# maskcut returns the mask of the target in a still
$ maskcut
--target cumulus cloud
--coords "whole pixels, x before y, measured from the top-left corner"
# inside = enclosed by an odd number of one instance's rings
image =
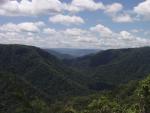
[[[98,24],[94,26],[84,29],[73,27],[73,29],[71,25],[78,25],[86,23],[83,18],[74,14],[84,11],[101,11],[105,14],[112,19],[113,22],[117,22],[122,23],[131,22],[135,21],[133,11],[129,12],[124,10],[124,6],[120,3],[104,4],[95,0],[72,0],[68,2],[61,0],[0,0],[0,16],[28,16],[35,16],[44,15],[49,16],[49,21],[54,24],[58,23],[60,24],[67,25],[67,27],[60,30],[56,29],[47,25],[43,21],[33,22],[12,23],[0,24],[0,43],[17,43],[22,44],[33,45],[43,47],[66,47],[89,48],[100,48],[105,49],[112,48],[135,47],[150,45],[150,40],[147,38],[143,38],[136,36],[136,33],[144,32],[139,30],[135,30],[130,32],[123,30],[116,32],[110,28],[102,24]],[[137,5],[133,10],[137,14],[145,19],[150,19],[150,0],[145,0]],[[145,36],[149,36],[149,31],[145,32]]]
[[[62,20],[58,20],[58,16],[62,18],[61,19],[69,22],[72,23],[74,23],[70,21],[77,21],[77,25],[79,23],[84,23],[83,19],[75,16],[71,17],[62,15],[65,11],[68,13],[76,13],[82,11],[92,11],[101,10],[103,11],[112,18],[113,21],[118,22],[130,22],[133,20],[131,16],[128,14],[122,14],[123,12],[123,5],[120,3],[114,3],[106,5],[105,5],[101,2],[96,2],[93,0],[72,0],[71,2],[67,3],[63,2],[59,0],[21,0],[20,2],[17,0],[1,0],[0,5],[1,3],[0,11],[0,15],[7,16],[30,16],[47,14],[49,15],[56,14],[57,12],[57,16],[56,17],[55,15],[56,20],[57,21],[51,20],[53,22],[60,21]],[[140,13],[143,14],[142,12],[147,13],[147,15],[149,15],[148,8],[143,10],[139,10],[143,8],[140,7],[145,7],[143,5],[139,4],[139,6],[135,7],[135,11]],[[148,4],[147,2],[145,3],[145,2],[143,3]],[[62,22],[58,22],[60,23]]]
[[[109,16],[112,20],[112,21],[122,23],[132,22],[139,19],[127,11],[124,10],[124,6],[120,3],[114,2],[116,3],[108,4],[103,4],[101,1],[97,2],[94,0],[72,0],[69,2],[65,2],[61,0],[0,0],[0,15],[5,16],[26,16],[45,15],[55,15],[53,14],[61,15],[65,13],[66,15],[69,14],[73,14],[77,13],[81,11],[93,11],[100,10],[102,11]],[[134,7],[132,11],[130,11],[130,12],[138,14],[138,18],[140,15],[140,17],[145,19],[148,20],[150,19],[150,7],[149,9],[150,4],[150,0],[145,0]],[[81,18],[80,21],[81,23]]]
[[[121,31],[120,34],[121,38],[125,40],[131,40],[135,38],[131,35],[132,34],[127,31]]]
[[[95,26],[90,28],[90,30],[95,32],[100,33],[100,36],[96,35],[99,39],[100,43],[99,44],[106,49],[107,47],[107,49],[110,48],[123,48],[134,47],[138,47],[150,45],[150,41],[149,39],[145,39],[140,37],[138,37],[134,35],[128,31],[125,31],[115,32],[109,28],[103,25],[99,24]],[[105,38],[108,37],[110,38]]]
[[[0,15],[13,16],[24,15],[22,16],[29,15],[35,15],[49,13],[60,12],[62,8],[62,3],[58,0],[21,0],[20,2],[16,0],[10,0],[6,2],[1,5],[0,10]]]
[[[129,22],[133,22],[134,19],[128,14],[119,14],[121,15],[113,16],[113,18],[112,18],[114,22],[125,23]]]
[[[123,5],[119,3],[114,3],[110,5],[108,5],[106,6],[105,11],[107,13],[111,15],[113,12],[113,14],[118,12],[122,10],[123,9]]]
[[[36,23],[30,22],[24,22],[22,23],[16,24],[12,23],[8,23],[3,25],[1,25],[0,30],[5,32],[6,31],[10,31],[11,33],[11,31],[15,32],[19,32],[23,31],[28,32],[39,32],[40,31],[39,26],[40,28],[42,24],[42,27],[44,23],[42,22],[34,22]]]
[[[150,45],[150,40],[148,39],[142,38],[132,34],[132,32],[126,31],[115,32],[110,28],[101,24],[96,25],[86,29],[76,28],[69,28],[61,30],[57,30],[53,28],[50,28],[46,25],[43,26],[42,22],[25,22],[23,23],[19,23],[17,24],[11,23],[0,25],[0,42],[3,43],[11,44],[15,43],[22,44],[31,45],[48,48],[49,47],[66,47],[85,48],[99,48],[103,49],[116,48],[135,47],[145,46]]]
[[[88,31],[77,28],[72,28],[70,29],[66,29],[64,32],[64,34],[74,36],[78,36],[86,34],[87,32]]]
[[[87,10],[93,11],[101,9],[104,9],[105,7],[102,2],[96,2],[93,0],[72,0],[72,2],[70,3],[66,3],[59,0],[21,0],[20,2],[17,0],[1,0],[0,3],[1,7],[0,8],[0,15],[11,16],[21,16],[32,15],[47,14],[51,13],[50,14],[66,11],[73,12],[77,12]]]
[[[49,28],[44,28],[43,31],[44,34],[48,34],[51,35],[57,33],[55,29]]]
[[[19,27],[20,30],[32,32],[36,32],[40,31],[38,27],[33,23],[20,23],[22,24],[18,24],[17,27]]]
[[[134,13],[135,11],[138,15],[143,16],[144,16],[144,19],[146,19],[150,20],[150,0],[146,0],[140,3],[136,6],[134,8]]]
[[[75,24],[79,25],[77,24],[83,24],[84,22],[84,21],[81,17],[75,16],[64,15],[58,14],[60,15],[56,15],[49,18],[49,21],[53,23],[58,23],[66,25]]]
[[[34,22],[35,25],[39,27],[43,27],[47,25],[42,21],[37,21],[39,22]]]
[[[80,7],[74,6],[73,5],[64,3],[63,5],[63,9],[71,13],[76,13],[81,11]]]
[[[113,19],[111,20],[118,23],[126,23],[133,22],[134,19],[131,17],[131,15],[123,10],[123,5],[119,3],[112,3],[114,4],[106,5],[105,8],[104,12]]]
[[[91,31],[95,31],[99,33],[101,33],[99,34],[103,37],[111,37],[112,33],[112,32],[109,28],[104,26],[104,25],[99,24],[95,26],[90,28]]]
[[[79,0],[73,0],[71,4],[71,6],[77,7],[81,10],[91,10],[92,11],[93,10],[104,9],[104,6],[102,2],[98,2],[97,4],[94,0],[81,0],[83,1]]]

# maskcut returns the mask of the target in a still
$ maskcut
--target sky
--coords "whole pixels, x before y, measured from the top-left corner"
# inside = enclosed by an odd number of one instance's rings
[[[94,49],[92,48],[101,49],[105,49],[128,48],[137,47],[150,46],[150,0],[0,0],[0,44],[18,44],[31,45],[40,47],[45,48],[81,48]]]

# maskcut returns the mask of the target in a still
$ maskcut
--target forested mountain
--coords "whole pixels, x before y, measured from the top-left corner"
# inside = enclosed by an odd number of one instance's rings
[[[0,113],[149,113],[150,109],[150,77],[145,77],[150,74],[150,47],[124,49],[110,50],[102,51],[96,54],[92,54],[82,57],[72,59],[68,59],[62,60],[57,58],[46,51],[37,47],[21,45],[0,45],[0,109]]]
[[[51,99],[50,101],[47,95],[41,91],[35,88],[29,83],[26,81],[22,79],[20,79],[16,76],[11,74],[5,73],[1,73],[0,76],[0,85],[1,83],[0,90],[0,109],[1,113],[149,113],[150,109],[150,76],[149,76],[143,80],[139,81],[132,81],[125,85],[121,85],[112,91],[105,91],[91,95],[87,96],[72,96],[72,98],[65,99],[64,101],[56,101],[51,103]]]
[[[61,103],[56,103],[52,106],[54,107],[56,106],[58,107],[54,109],[54,112],[59,113],[149,113],[150,111],[150,76],[149,76],[143,80],[139,81],[132,81],[125,85],[118,86],[115,90],[108,92],[109,91],[102,92],[99,94],[92,95],[81,97],[75,97],[70,100],[67,102],[60,104]]]
[[[88,74],[93,77],[91,78],[97,81],[97,85],[100,83],[98,82],[103,82],[116,85],[122,83],[126,83],[131,80],[135,80],[140,79],[144,77],[148,74],[150,73],[150,47],[144,47],[140,48],[135,48],[110,50],[102,51],[95,55],[89,55],[75,59],[71,60],[64,60],[65,63],[70,67],[76,68],[77,69],[85,73],[89,73]]]
[[[65,96],[73,95],[86,94],[88,90],[84,85],[84,82],[81,82],[87,79],[86,77],[82,77],[82,74],[77,74],[79,73],[69,69],[67,69],[64,67],[60,60],[59,60],[54,56],[46,52],[41,49],[35,47],[19,45],[0,45],[0,72],[7,73],[11,73],[24,79],[31,83],[32,85],[48,94],[53,98],[53,96]],[[78,79],[73,79],[77,77]]]
[[[45,111],[49,110],[47,109],[49,108],[45,105],[48,105],[51,101],[48,95],[42,91],[38,89],[37,89],[33,86],[27,81],[23,79],[21,79],[17,76],[12,74],[4,73],[0,73],[0,113],[39,113],[37,112],[41,113],[42,110],[44,113],[46,113]]]

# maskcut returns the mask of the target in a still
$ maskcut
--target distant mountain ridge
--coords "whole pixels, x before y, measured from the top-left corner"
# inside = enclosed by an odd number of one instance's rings
[[[68,54],[61,53],[51,49],[44,49],[44,50],[53,55],[60,59],[72,59],[76,57]]]
[[[80,57],[90,54],[94,54],[100,51],[100,49],[82,49],[68,48],[52,48],[50,49],[45,49],[47,50],[51,50],[61,54],[73,56],[71,57]]]

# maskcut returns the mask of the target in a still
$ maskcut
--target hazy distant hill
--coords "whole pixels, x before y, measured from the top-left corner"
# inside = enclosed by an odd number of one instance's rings
[[[53,49],[49,49],[55,51],[62,54],[70,55],[74,57],[79,57],[84,56],[89,54],[93,54],[98,52],[101,50],[97,49],[78,49],[64,48],[51,48]]]
[[[72,59],[76,57],[68,54],[67,54],[55,51],[56,50],[48,49],[43,49],[45,50],[51,54],[55,56],[60,59]]]

